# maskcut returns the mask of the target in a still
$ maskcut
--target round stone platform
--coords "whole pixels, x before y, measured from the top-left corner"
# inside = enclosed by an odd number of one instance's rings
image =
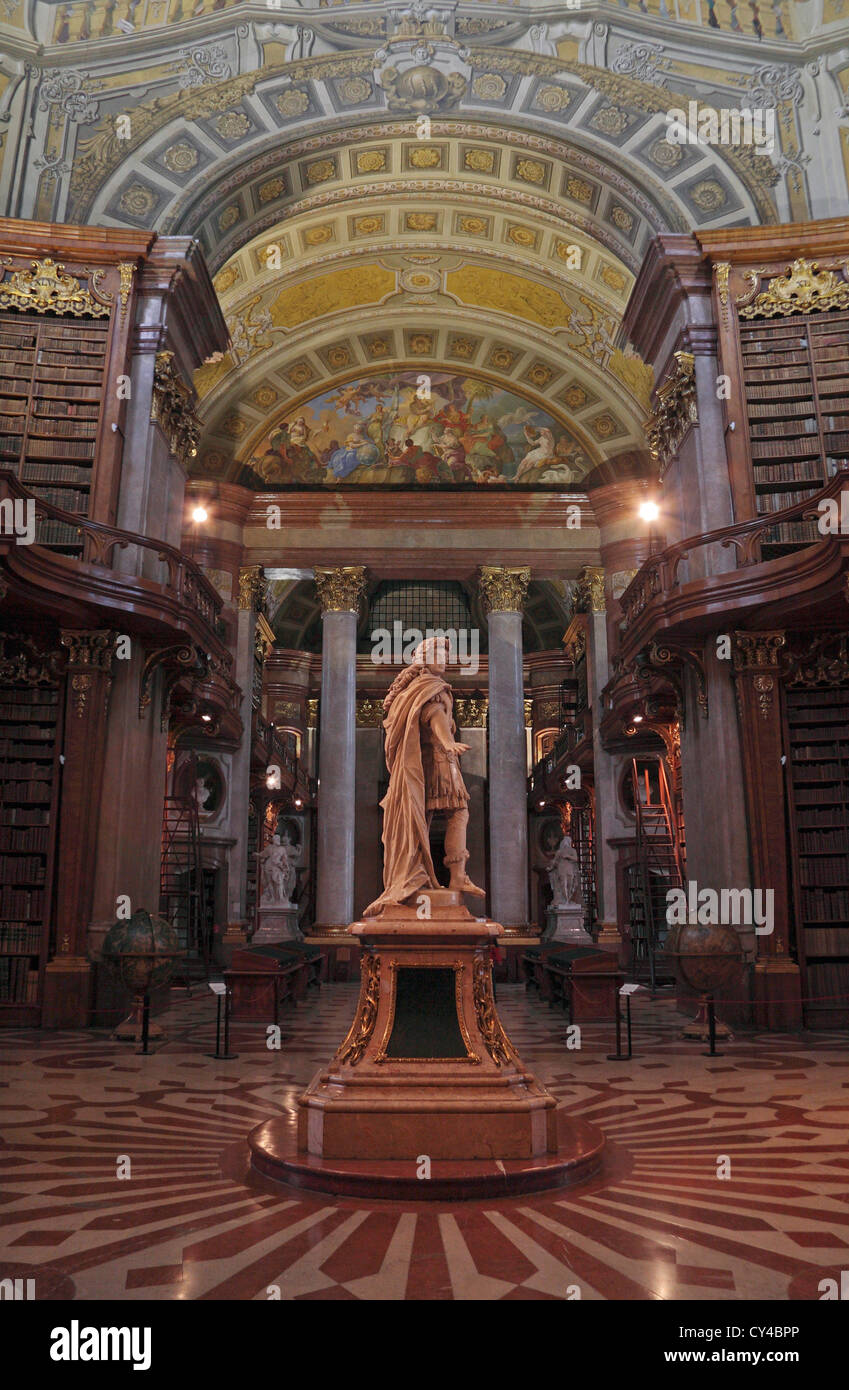
[[[575,1185],[588,1179],[600,1169],[605,1141],[602,1132],[592,1124],[557,1113],[557,1152],[527,1159],[482,1159],[462,1161],[432,1160],[430,1179],[416,1177],[416,1161],[327,1159],[297,1151],[297,1116],[290,1112],[259,1124],[248,1136],[252,1167],[262,1174],[288,1186],[339,1195],[388,1200],[462,1200],[529,1193]]]

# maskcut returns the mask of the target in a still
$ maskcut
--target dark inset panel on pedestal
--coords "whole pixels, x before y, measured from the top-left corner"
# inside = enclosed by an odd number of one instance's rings
[[[455,989],[455,971],[451,968],[434,968],[402,967],[397,970],[394,1017],[392,1031],[385,1054],[388,1058],[455,1059],[469,1056],[459,1028]]]

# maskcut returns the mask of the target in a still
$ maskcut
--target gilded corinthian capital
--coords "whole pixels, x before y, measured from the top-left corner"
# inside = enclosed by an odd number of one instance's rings
[[[315,579],[322,615],[333,612],[351,612],[358,613],[360,601],[366,590],[366,572],[364,566],[346,566],[327,569],[315,569]]]
[[[603,567],[585,566],[578,575],[574,598],[575,611],[599,613],[605,612],[606,607],[605,596],[605,573]]]
[[[259,613],[263,610],[267,594],[268,585],[261,566],[242,567],[239,572],[239,609]]]
[[[479,590],[484,611],[488,614],[492,612],[522,612],[531,574],[529,567],[480,567]]]

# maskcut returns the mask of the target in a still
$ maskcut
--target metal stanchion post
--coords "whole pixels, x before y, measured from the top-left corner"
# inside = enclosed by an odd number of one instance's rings
[[[708,1020],[709,1044],[709,1050],[702,1055],[714,1057],[723,1056],[716,1049],[716,1026],[715,1007],[714,1000],[712,995],[708,995],[706,999]]]
[[[149,994],[145,993],[143,997],[142,1014],[141,1047],[136,1050],[141,1055],[148,1055],[150,1000]]]
[[[621,1053],[621,1014],[620,997],[618,989],[614,990],[615,1004],[616,1051],[616,1054],[607,1054],[607,1060],[614,1061],[622,1061],[629,1059]]]
[[[216,1029],[216,1041],[215,1052],[207,1055],[217,1060],[235,1060],[239,1054],[230,1053],[229,1046],[230,1022],[230,1012],[229,1008],[231,993],[223,984],[210,984],[210,989],[216,994],[217,1004]],[[221,1014],[222,996],[224,1000],[224,1052],[221,1051]]]

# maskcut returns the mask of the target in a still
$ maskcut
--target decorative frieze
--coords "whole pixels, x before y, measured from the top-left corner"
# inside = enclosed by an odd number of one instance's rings
[[[530,567],[512,567],[500,568],[487,566],[481,567],[479,581],[479,590],[484,613],[499,612],[522,612],[531,576]]]
[[[174,354],[169,351],[162,351],[156,354],[153,393],[150,418],[152,422],[159,424],[168,440],[170,450],[185,467],[189,460],[196,455],[201,429],[200,423],[194,409],[191,390],[182,380],[174,364]]]
[[[99,287],[104,274],[103,270],[88,272],[90,289],[83,289],[78,279],[65,272],[64,265],[55,263],[49,256],[41,260],[32,260],[30,269],[9,270],[8,277],[0,281],[0,309],[13,308],[22,312],[51,313],[78,317],[87,314],[96,317],[109,316],[113,295],[102,292]],[[4,267],[12,267],[10,257],[1,257],[0,262]]]
[[[843,280],[834,270],[820,269],[819,263],[798,257],[788,268],[785,274],[773,277],[764,291],[757,292],[764,271],[752,269],[745,273],[750,288],[736,299],[740,318],[767,318],[835,309],[846,309],[849,305],[849,261],[843,264]]]
[[[695,379],[695,354],[681,350],[674,353],[675,368],[657,390],[655,407],[645,426],[651,455],[658,464],[661,478],[692,425],[698,424],[698,415]]]

